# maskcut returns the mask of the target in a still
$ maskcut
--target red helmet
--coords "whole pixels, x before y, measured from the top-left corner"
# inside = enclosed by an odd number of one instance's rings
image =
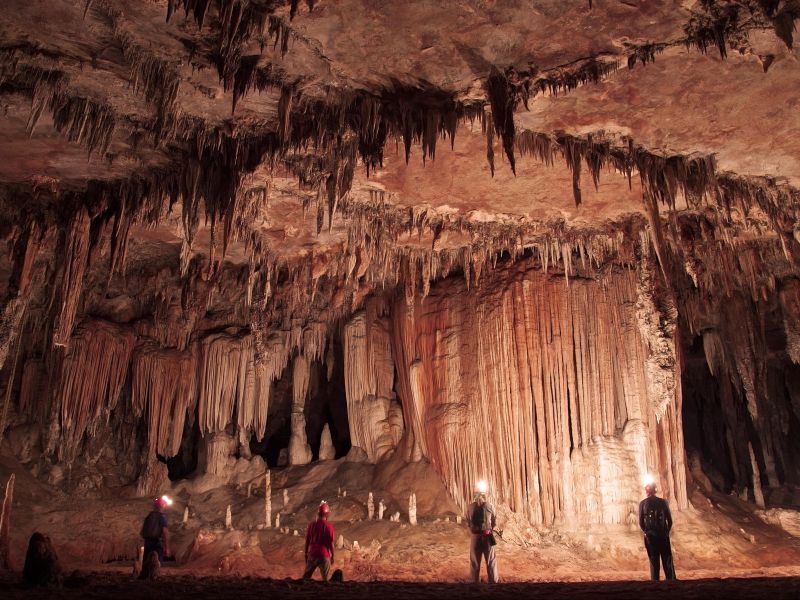
[[[657,490],[657,487],[654,481],[645,485],[645,491],[647,495],[647,496],[651,496],[655,494]]]
[[[168,505],[164,497],[158,497],[153,500],[153,502],[154,508],[159,510],[164,508]]]
[[[327,516],[330,512],[330,508],[327,502],[326,501],[322,501],[319,506],[318,513],[320,515],[322,515]]]

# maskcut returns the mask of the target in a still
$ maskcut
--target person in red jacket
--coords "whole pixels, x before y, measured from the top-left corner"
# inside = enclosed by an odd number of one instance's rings
[[[305,553],[306,567],[302,579],[310,579],[317,568],[319,568],[323,581],[328,581],[328,574],[330,566],[334,559],[334,528],[328,520],[331,507],[323,500],[319,506],[317,519],[308,524],[305,541]]]

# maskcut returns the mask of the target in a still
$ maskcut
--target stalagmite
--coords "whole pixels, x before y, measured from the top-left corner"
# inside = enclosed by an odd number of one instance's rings
[[[307,464],[311,461],[312,455],[306,436],[306,422],[304,413],[310,373],[308,360],[302,355],[298,355],[294,361],[292,394],[291,435],[289,445],[289,465],[302,465]]]
[[[382,520],[386,509],[387,508],[383,500],[379,501],[377,518],[378,520]]]
[[[399,522],[400,520],[400,511],[396,512],[390,517],[390,521],[393,522]]]
[[[416,496],[414,492],[409,497],[409,523],[412,525],[417,525],[417,515]]]
[[[133,577],[137,578],[141,575],[144,557],[144,546],[137,544],[136,555],[133,566],[132,573]]]
[[[275,527],[276,529],[280,529],[280,519],[281,515],[279,512],[276,516],[275,521]]]
[[[761,480],[759,468],[753,451],[752,444],[748,443],[748,448],[751,464],[753,483],[754,502],[757,506],[762,509],[765,507],[765,501],[761,484]]]
[[[329,426],[326,422],[321,435],[319,454],[319,460],[331,460],[335,459],[336,452],[332,440]]]
[[[268,469],[265,475],[265,503],[264,507],[265,513],[265,525],[268,529],[271,527],[272,519],[271,485],[271,474]]]
[[[231,506],[232,505],[228,504],[226,510],[225,521],[224,525],[226,529],[232,529],[232,517]]]
[[[284,488],[282,492],[283,506],[285,510],[288,506],[289,502],[289,494],[288,489]]]
[[[184,509],[182,520],[182,524],[187,524],[189,519],[189,509],[188,504]]]
[[[10,534],[11,512],[13,502],[13,498],[15,475],[11,474],[5,486],[3,502],[0,512],[0,569],[11,570],[10,557]]]
[[[369,492],[367,503],[368,520],[373,520],[375,513],[375,507],[373,497],[373,493]]]
[[[341,550],[344,546],[344,539],[342,534],[339,534],[338,539],[337,537],[336,548]]]

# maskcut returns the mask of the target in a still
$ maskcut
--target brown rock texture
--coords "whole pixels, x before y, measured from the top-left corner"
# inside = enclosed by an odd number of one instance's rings
[[[797,0],[676,0],[565,2],[311,0],[107,0],[34,2],[7,0],[0,15],[0,245],[0,458],[57,498],[131,499],[172,491],[190,498],[256,487],[259,525],[272,518],[272,495],[292,489],[292,507],[280,505],[282,520],[319,501],[314,490],[328,483],[353,521],[364,512],[353,496],[370,492],[389,515],[407,515],[413,493],[415,520],[464,510],[477,479],[486,479],[510,536],[529,544],[533,531],[587,531],[606,526],[634,527],[643,476],[653,474],[673,507],[686,515],[717,493],[783,525],[800,505],[800,192]],[[198,508],[196,527],[211,528],[220,515]],[[224,561],[264,561],[262,549]],[[107,548],[132,546],[114,533]]]

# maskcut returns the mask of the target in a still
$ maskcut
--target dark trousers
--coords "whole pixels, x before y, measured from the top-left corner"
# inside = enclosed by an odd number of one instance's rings
[[[495,547],[489,543],[489,536],[482,534],[472,534],[470,548],[470,580],[475,583],[480,583],[480,571],[481,559],[484,559],[486,564],[488,580],[491,583],[499,583],[499,578]]]
[[[161,538],[144,538],[144,554],[143,559],[145,559],[151,551],[155,551],[157,553],[159,560],[162,564],[164,561],[163,551],[163,547]]]
[[[310,579],[317,568],[319,568],[322,577],[322,581],[328,582],[328,574],[331,563],[329,558],[307,558],[305,571],[303,575],[303,579]]]
[[[657,581],[660,577],[660,563],[662,563],[666,580],[676,580],[669,537],[668,534],[647,533],[644,539],[650,565],[651,580]]]

